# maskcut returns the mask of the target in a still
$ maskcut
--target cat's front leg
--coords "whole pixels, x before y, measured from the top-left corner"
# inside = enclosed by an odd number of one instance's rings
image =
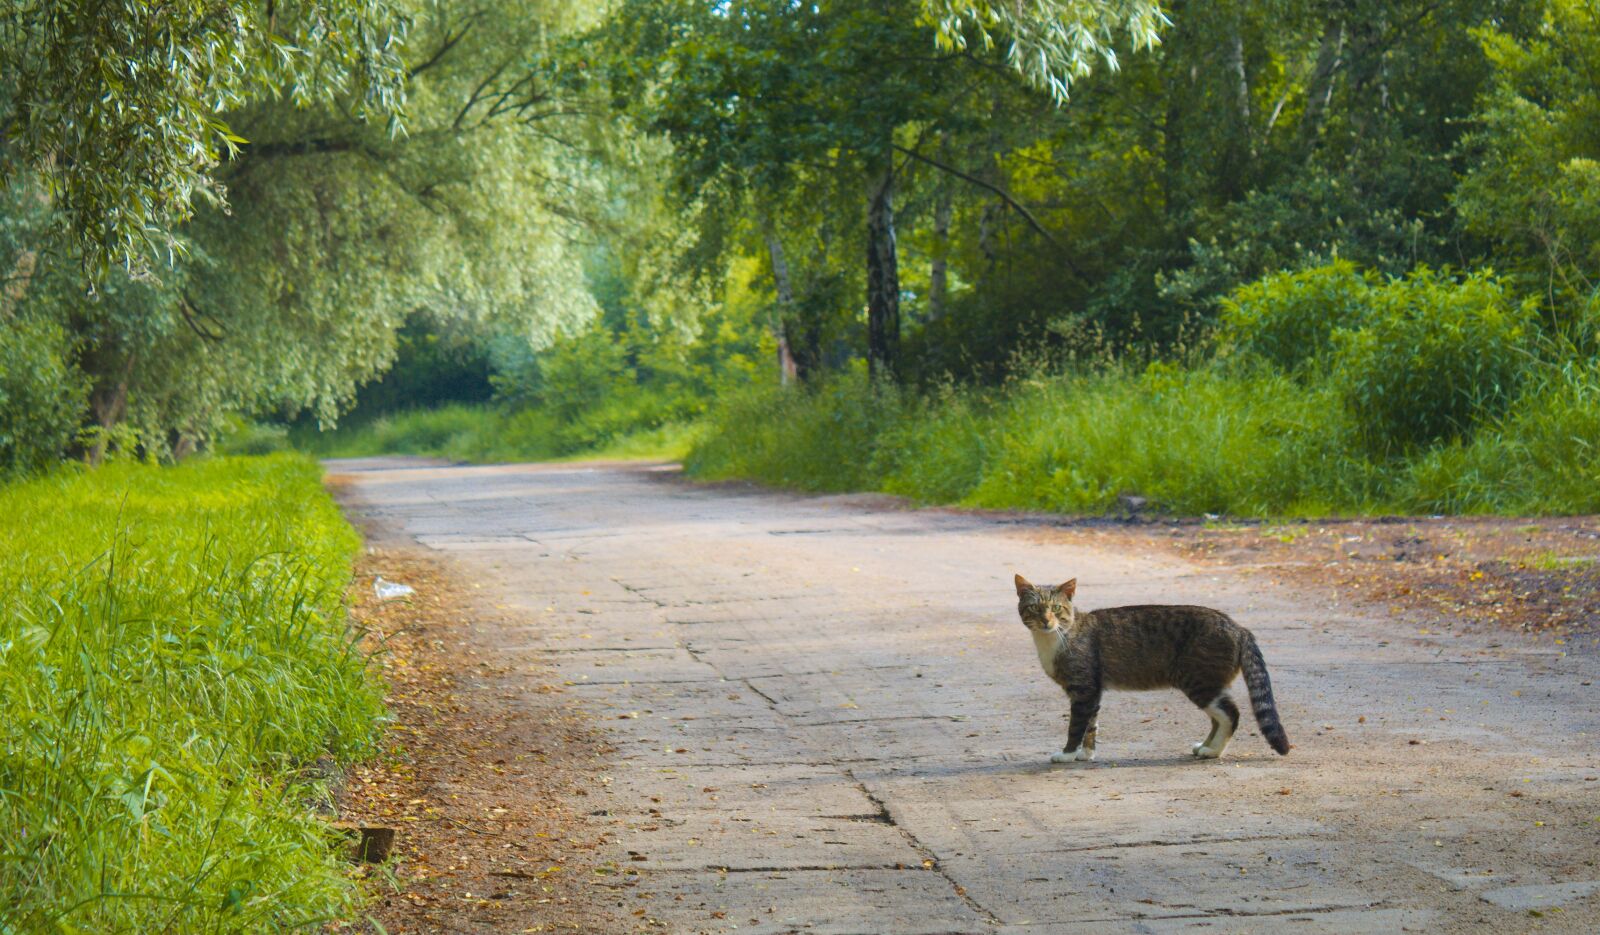
[[[1060,753],[1053,754],[1050,758],[1051,763],[1061,763],[1092,760],[1095,754],[1093,741],[1085,739],[1096,722],[1100,700],[1098,694],[1090,696],[1077,697],[1072,701],[1067,744]]]

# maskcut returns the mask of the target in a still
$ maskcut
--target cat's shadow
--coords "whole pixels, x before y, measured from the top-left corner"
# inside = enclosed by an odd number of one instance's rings
[[[1168,756],[1141,755],[1100,759],[1088,762],[1058,763],[1049,762],[1047,753],[1034,758],[1018,757],[1000,760],[969,761],[939,764],[921,764],[914,772],[919,776],[1025,775],[1053,773],[1093,773],[1107,770],[1135,768],[1173,768],[1190,767],[1198,769],[1213,768],[1222,763],[1233,763],[1228,760],[1202,760],[1186,754],[1176,754]]]

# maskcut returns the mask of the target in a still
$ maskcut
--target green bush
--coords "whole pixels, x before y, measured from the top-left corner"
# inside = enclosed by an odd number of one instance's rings
[[[1221,512],[1250,515],[1321,512],[1371,503],[1380,489],[1381,471],[1351,453],[1354,429],[1327,386],[1306,386],[1280,374],[1241,375],[1208,368],[1192,371],[1157,364],[1140,375],[1118,370],[1017,383],[1000,395],[950,389],[918,401],[884,386],[873,391],[862,378],[842,379],[812,390],[756,391],[737,398],[716,413],[685,464],[690,474],[706,478],[748,478],[790,488],[821,491],[874,489],[924,500],[990,507],[1082,512],[1115,511],[1122,493],[1143,495],[1158,508],[1184,513]]]
[[[1405,501],[1411,508],[1429,512],[1474,513],[1600,513],[1600,363],[1591,361],[1540,368],[1528,379],[1520,396],[1501,419],[1480,429],[1469,442],[1444,445],[1427,453],[1411,465]]]
[[[277,455],[265,458],[204,459],[171,468],[120,462],[92,472],[74,469],[0,489],[0,747],[0,929],[7,932],[253,932],[318,927],[351,911],[355,893],[311,807],[319,758],[347,761],[371,754],[382,716],[379,694],[346,627],[342,598],[359,541],[320,486],[319,470],[303,456]]]
[[[1370,290],[1371,314],[1361,327],[1334,331],[1333,379],[1348,411],[1362,425],[1362,436],[1371,451],[1384,455],[1415,449],[1441,439],[1466,435],[1477,420],[1500,415],[1529,364],[1534,322],[1533,305],[1513,302],[1490,275],[1480,272],[1460,281],[1422,267],[1406,277]]]
[[[986,396],[971,392],[961,392],[948,388],[917,403],[901,418],[883,432],[873,467],[884,491],[928,502],[960,502],[982,482],[985,468],[999,439],[993,417],[993,403]]]
[[[1155,508],[1193,515],[1208,512],[1242,515],[1305,514],[1370,502],[1374,477],[1348,453],[1351,428],[1324,388],[1303,386],[1281,375],[1232,376],[1210,368],[1190,371],[1156,364],[1141,375],[1118,372],[1038,382],[1014,394],[999,412],[995,445],[982,483],[965,501],[979,506],[1028,508],[1070,512],[1106,512],[1118,509],[1120,493],[1147,497]]]
[[[322,457],[361,457],[395,454],[441,457],[461,461],[492,462],[543,460],[573,457],[680,457],[686,452],[692,428],[683,423],[637,426],[620,419],[608,431],[589,434],[562,423],[546,410],[536,407],[511,410],[495,406],[454,404],[435,409],[403,412],[381,416],[358,426],[323,433],[304,426],[290,434],[297,448]]]
[[[88,383],[70,362],[67,338],[57,324],[23,318],[0,319],[0,478],[43,469],[55,463],[75,436],[83,418]]]
[[[817,491],[876,489],[880,481],[879,437],[903,417],[900,393],[890,385],[871,386],[864,374],[856,373],[812,387],[774,388],[739,394],[726,401],[706,433],[696,442],[685,463],[689,472],[705,478],[751,478],[786,487]]]
[[[217,453],[227,455],[264,455],[288,450],[290,446],[287,426],[276,424],[251,422],[235,418],[225,423],[218,435],[214,448]]]
[[[1360,328],[1370,317],[1371,292],[1377,283],[1376,274],[1360,271],[1349,261],[1339,260],[1303,271],[1268,276],[1239,288],[1223,301],[1219,335],[1221,346],[1239,354],[1260,358],[1287,372],[1304,371],[1326,362],[1335,330]]]

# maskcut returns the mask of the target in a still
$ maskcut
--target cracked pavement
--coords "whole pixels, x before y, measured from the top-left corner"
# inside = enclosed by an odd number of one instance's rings
[[[1414,623],[1364,616],[1336,594],[1298,593],[1189,564],[1158,546],[1112,554],[1052,537],[1050,519],[911,510],[877,497],[809,497],[683,483],[669,466],[629,464],[458,466],[390,457],[329,462],[351,481],[355,511],[378,531],[434,549],[508,616],[486,638],[506,663],[549,666],[617,748],[591,799],[592,820],[608,831],[614,871],[596,891],[628,926],[672,932],[965,933],[1597,931],[1600,927],[1600,724],[1595,655],[1567,655],[1505,637],[1430,634]],[[1192,761],[1187,752],[1210,723],[1176,692],[1108,693],[1100,718],[1100,761],[1049,765],[1065,736],[1066,699],[1045,677],[1015,611],[1011,575],[1018,571],[1039,582],[1077,576],[1082,607],[1151,602],[1202,603],[1227,611],[1259,636],[1294,752],[1273,756],[1248,718],[1221,761]]]

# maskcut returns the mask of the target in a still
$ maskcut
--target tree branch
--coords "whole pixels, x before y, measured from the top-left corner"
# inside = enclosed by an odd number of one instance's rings
[[[420,74],[437,64],[470,30],[473,24],[469,22],[452,36],[448,36],[438,49],[424,62],[408,70],[407,75],[408,80],[414,79]]]
[[[1080,279],[1086,278],[1066,253],[1066,247],[1051,232],[1046,229],[1028,209],[1002,188],[958,169],[908,148],[895,144],[894,148],[912,158],[993,193],[1002,199],[1005,204],[1016,212],[1038,233],[1054,246],[1062,252],[1062,258],[1070,271]]]
[[[191,330],[201,339],[213,343],[220,342],[226,333],[219,323],[212,319],[216,331],[209,331],[201,325],[203,314],[199,312],[186,289],[181,293],[177,306],[184,321]]]

